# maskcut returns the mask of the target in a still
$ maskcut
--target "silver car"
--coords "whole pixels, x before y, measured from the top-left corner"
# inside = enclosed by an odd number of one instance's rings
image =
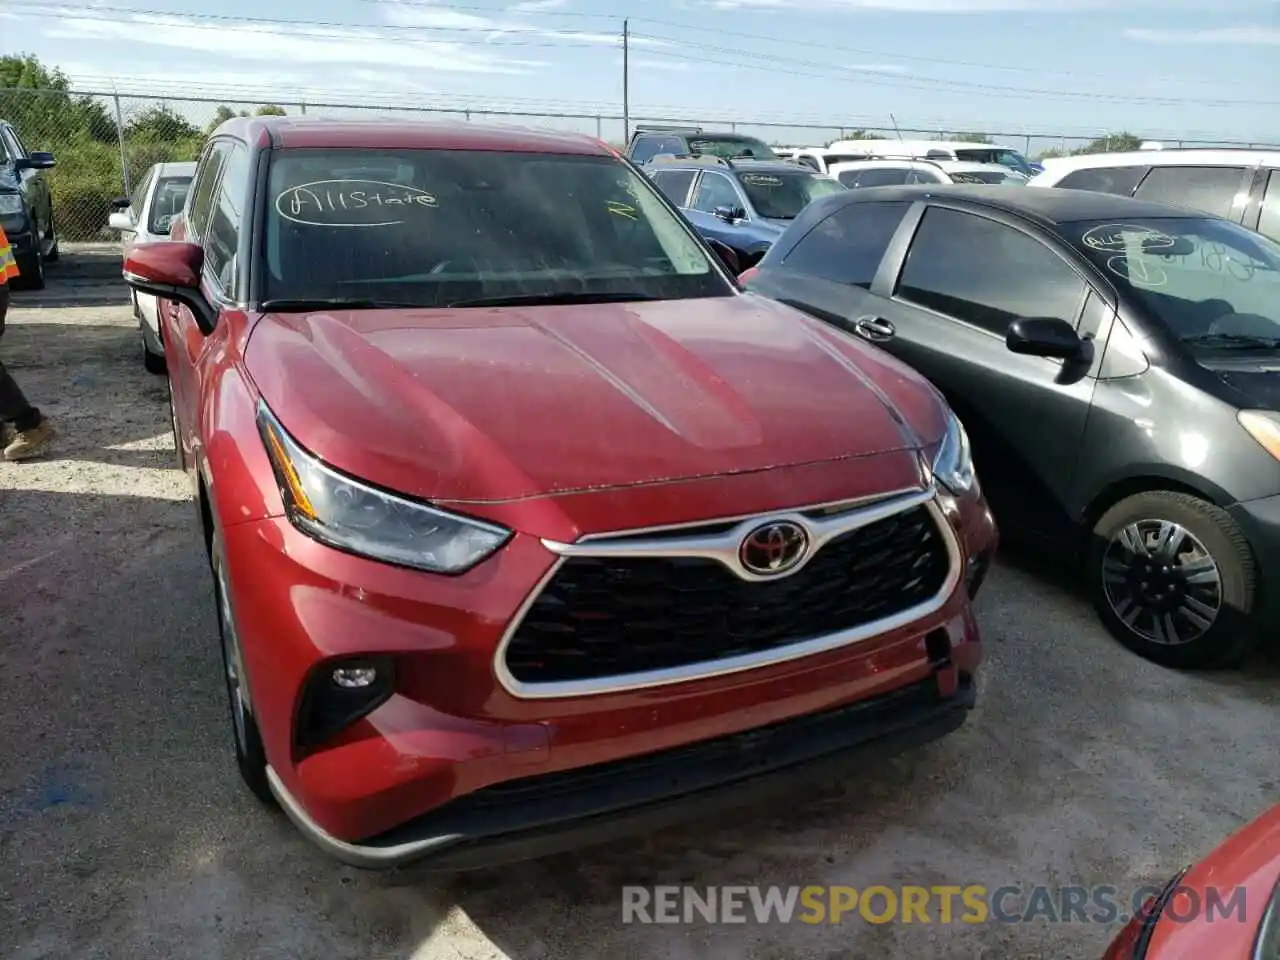
[[[116,209],[109,217],[108,226],[120,232],[122,240],[122,252],[135,242],[147,242],[168,239],[173,219],[182,213],[196,167],[195,162],[172,162],[154,164],[136,187],[131,198],[120,198],[113,203]],[[164,349],[159,328],[156,297],[146,294],[132,293],[134,313],[139,322],[144,364],[147,370],[154,373],[165,373]]]

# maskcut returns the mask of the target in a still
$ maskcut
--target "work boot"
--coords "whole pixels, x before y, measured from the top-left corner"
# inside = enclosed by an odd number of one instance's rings
[[[33,428],[15,431],[14,439],[4,448],[4,459],[8,461],[17,461],[31,459],[42,455],[56,433],[51,421],[47,418]]]

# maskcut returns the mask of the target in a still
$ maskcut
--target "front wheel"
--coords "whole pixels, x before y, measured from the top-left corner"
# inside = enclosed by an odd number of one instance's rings
[[[46,282],[44,265],[46,260],[38,245],[31,255],[18,262],[19,275],[13,283],[16,288],[28,290],[45,290]]]
[[[236,760],[241,777],[252,793],[261,801],[270,805],[275,804],[267,776],[267,761],[259,730],[253,716],[252,705],[230,593],[225,560],[218,537],[215,532],[210,558],[215,582],[215,595],[221,644],[224,681],[228,697]]]
[[[1175,669],[1206,669],[1234,666],[1245,658],[1261,638],[1250,620],[1256,594],[1256,565],[1244,534],[1225,511],[1192,495],[1167,491],[1149,491],[1130,496],[1107,510],[1094,527],[1087,562],[1090,594],[1097,611],[1110,632],[1125,646],[1152,662]]]

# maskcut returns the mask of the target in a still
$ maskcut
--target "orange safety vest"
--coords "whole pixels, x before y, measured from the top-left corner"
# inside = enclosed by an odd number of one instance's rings
[[[0,227],[0,285],[20,276],[15,257],[4,230]]]

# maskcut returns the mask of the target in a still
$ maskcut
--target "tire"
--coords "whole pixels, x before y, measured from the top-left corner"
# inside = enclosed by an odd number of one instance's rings
[[[59,241],[55,234],[51,245],[49,251],[45,256],[46,263],[55,263],[59,261],[61,256],[60,251],[60,246]]]
[[[1131,496],[1110,507],[1095,524],[1086,557],[1089,594],[1102,621],[1119,642],[1145,659],[1172,669],[1217,669],[1239,665],[1261,640],[1261,631],[1250,621],[1257,594],[1256,565],[1246,537],[1225,511],[1195,496],[1171,491],[1148,491]],[[1159,547],[1167,542],[1163,557]]]
[[[270,788],[266,772],[267,760],[260,733],[252,714],[247,680],[242,665],[231,602],[228,594],[224,555],[220,538],[215,531],[210,551],[210,562],[214,579],[216,611],[218,619],[224,683],[226,688],[236,761],[242,779],[252,794],[263,803],[273,807],[277,804]]]
[[[171,422],[171,430],[176,468],[186,471],[185,458],[180,437],[172,389],[172,385],[170,381],[168,390]]]
[[[45,259],[41,251],[37,248],[31,255],[18,263],[19,275],[12,283],[17,289],[30,290],[45,290],[46,282],[44,267]]]
[[[156,353],[152,350],[145,321],[139,320],[139,332],[143,358],[144,369],[150,374],[161,375],[167,372],[166,360],[163,354]]]

